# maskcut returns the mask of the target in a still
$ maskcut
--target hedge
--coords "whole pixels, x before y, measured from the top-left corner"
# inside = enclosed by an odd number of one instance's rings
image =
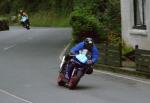
[[[9,30],[9,24],[8,20],[4,18],[0,18],[0,31],[7,30]]]

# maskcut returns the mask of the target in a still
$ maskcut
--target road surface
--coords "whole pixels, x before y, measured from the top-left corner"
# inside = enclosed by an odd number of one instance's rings
[[[59,69],[60,57],[64,49],[70,41],[72,29],[68,28],[31,28],[31,30],[27,30],[23,28],[19,27],[11,27],[9,31],[1,31],[0,34],[0,103],[150,103],[150,82],[140,81],[136,80],[108,74],[100,72],[95,72],[91,75],[85,75],[81,80],[76,90],[69,90],[65,88],[57,86],[57,76]]]

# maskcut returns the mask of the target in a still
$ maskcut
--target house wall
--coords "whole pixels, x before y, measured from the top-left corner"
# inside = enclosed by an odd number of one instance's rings
[[[146,0],[146,22],[147,30],[143,30],[135,29],[132,28],[134,24],[134,15],[133,4],[133,0],[121,0],[121,8],[122,24],[122,38],[126,44],[131,45],[129,46],[135,47],[135,45],[139,45],[139,48],[142,49],[146,50],[150,50],[150,5],[149,7],[150,3],[150,0]]]

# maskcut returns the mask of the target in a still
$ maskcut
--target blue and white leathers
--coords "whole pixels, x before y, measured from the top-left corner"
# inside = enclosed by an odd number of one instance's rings
[[[94,44],[91,51],[92,56],[91,54],[91,60],[92,60],[94,64],[98,61],[99,55],[99,53],[97,48]],[[79,52],[80,50],[84,49],[85,45],[85,43],[83,42],[81,42],[79,43],[73,47],[70,51],[70,52],[75,54]]]
[[[85,54],[79,54],[75,56],[77,60],[84,64],[86,63],[88,59]]]
[[[26,16],[22,16],[20,21],[23,22],[24,22],[29,18]]]

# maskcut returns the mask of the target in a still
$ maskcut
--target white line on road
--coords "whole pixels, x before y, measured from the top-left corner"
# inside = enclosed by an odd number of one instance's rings
[[[1,89],[0,88],[0,92],[1,92],[10,96],[24,102],[29,103],[34,103],[32,102],[19,97],[8,92]]]
[[[2,48],[5,50],[3,51],[5,51],[16,46],[16,44],[12,45],[10,45],[10,46]]]
[[[133,77],[131,77],[119,74],[112,73],[104,71],[98,70],[94,70],[95,72],[99,72],[100,73],[109,75],[114,76],[120,78],[122,78],[130,80],[139,82],[150,85],[150,81],[143,80],[137,79],[136,79]]]

